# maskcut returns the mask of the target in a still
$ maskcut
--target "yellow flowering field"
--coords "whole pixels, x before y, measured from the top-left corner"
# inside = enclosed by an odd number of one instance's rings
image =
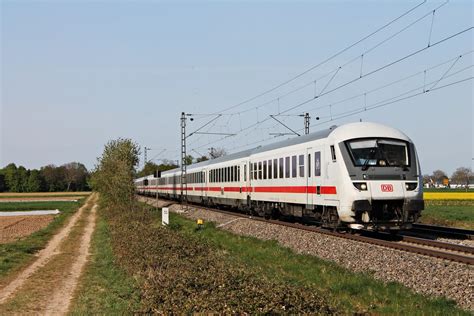
[[[474,192],[425,192],[424,191],[423,196],[425,200],[474,200]]]

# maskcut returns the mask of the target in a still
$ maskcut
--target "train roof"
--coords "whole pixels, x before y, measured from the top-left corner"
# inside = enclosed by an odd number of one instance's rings
[[[332,125],[330,128],[309,134],[291,138],[281,141],[262,146],[259,146],[254,148],[231,154],[213,159],[201,162],[187,166],[187,170],[191,170],[195,168],[203,167],[207,165],[229,161],[246,157],[255,154],[272,150],[280,148],[299,144],[320,139],[327,138],[332,131],[337,127]],[[176,169],[169,170],[162,173],[164,175],[175,172],[182,169],[178,168],[174,168]]]
[[[195,168],[203,167],[209,165],[229,161],[272,150],[326,138],[331,134],[338,139],[345,139],[363,137],[370,137],[375,135],[379,135],[383,137],[390,137],[404,139],[411,142],[411,140],[402,132],[394,128],[382,124],[369,122],[357,122],[353,123],[350,123],[339,126],[334,125],[327,129],[304,135],[298,137],[294,137],[281,141],[235,153],[209,160],[187,166],[187,170],[191,170]],[[164,175],[174,173],[182,169],[176,168],[162,173]]]

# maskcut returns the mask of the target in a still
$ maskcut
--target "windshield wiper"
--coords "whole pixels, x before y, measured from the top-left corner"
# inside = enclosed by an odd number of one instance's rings
[[[370,156],[366,159],[365,160],[363,165],[361,169],[362,171],[366,171],[368,168],[368,164],[372,158],[373,159],[374,159],[376,151],[375,152],[375,148],[370,151],[371,156]]]

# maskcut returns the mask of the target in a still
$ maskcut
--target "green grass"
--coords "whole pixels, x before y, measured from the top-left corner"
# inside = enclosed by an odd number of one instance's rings
[[[464,192],[474,192],[474,189],[470,189],[466,190],[465,188],[423,188],[423,192],[451,192],[455,193]]]
[[[79,203],[57,202],[25,203],[8,203],[8,209],[5,204],[0,203],[0,210],[13,210],[44,209],[49,210],[54,209],[58,209],[62,212],[46,227],[38,231],[23,239],[5,244],[0,244],[0,278],[7,276],[10,272],[14,272],[22,267],[32,259],[35,253],[44,248],[49,240],[64,223],[66,219],[72,215],[83,203],[85,199],[81,199]]]
[[[52,210],[57,209],[61,210],[64,209],[77,208],[80,201],[79,199],[78,202],[54,202],[50,201],[38,202],[14,202],[0,203],[0,211],[18,211],[39,210]]]
[[[315,289],[331,303],[336,309],[349,314],[356,312],[360,313],[407,314],[438,315],[469,314],[455,307],[454,301],[441,298],[429,298],[415,293],[411,290],[397,283],[384,283],[375,279],[369,275],[351,272],[333,263],[312,256],[295,254],[292,250],[280,246],[274,241],[264,241],[254,238],[238,236],[225,231],[216,229],[212,223],[206,223],[203,230],[196,232],[194,222],[175,214],[171,214],[171,222],[174,227],[189,235],[198,235],[207,241],[211,241],[218,248],[228,253],[229,260],[245,264],[248,268],[268,277],[292,284],[304,285]]]
[[[462,205],[452,205],[456,203],[445,201],[437,201],[432,203],[427,203],[421,217],[420,221],[421,223],[432,224],[463,228],[474,229],[474,201],[463,203],[457,203]]]
[[[91,248],[91,258],[85,270],[77,292],[79,294],[73,302],[71,309],[73,315],[102,314],[118,315],[129,314],[138,309],[139,299],[137,288],[134,280],[116,265],[115,259],[111,245],[111,238],[109,228],[105,220],[101,217],[99,211],[99,219],[93,236]]]

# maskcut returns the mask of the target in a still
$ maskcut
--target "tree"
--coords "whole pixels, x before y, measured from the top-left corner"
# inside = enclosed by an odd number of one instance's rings
[[[59,167],[52,165],[48,165],[41,168],[40,172],[45,181],[46,191],[52,192],[57,191],[64,191],[67,187],[65,179],[65,169],[63,166]]]
[[[198,157],[196,160],[197,163],[209,160],[210,159],[206,156],[201,156],[203,157]]]
[[[25,167],[21,166],[19,166],[17,170],[18,183],[19,185],[18,190],[15,192],[27,192],[27,186],[28,182],[29,172]]]
[[[163,160],[162,164],[158,165],[158,170],[161,171],[165,171],[175,169],[179,167],[178,164],[177,164],[170,160],[165,160],[167,159]]]
[[[452,174],[451,179],[451,181],[456,184],[468,186],[470,182],[470,178],[474,177],[473,176],[473,171],[469,168],[464,167],[460,167],[456,169],[456,171]]]
[[[191,165],[193,161],[193,157],[190,155],[186,155],[188,156],[185,156],[184,160],[184,164],[187,165]]]
[[[66,164],[62,166],[64,169],[64,181],[66,184],[66,191],[73,190],[77,190],[85,188],[88,175],[87,168],[83,164],[76,162],[72,162]]]
[[[140,151],[138,145],[131,140],[119,138],[119,139],[109,141],[105,146],[102,156],[98,158],[97,164],[91,178],[91,183],[94,189],[98,191],[105,202],[112,206],[124,210],[128,210],[132,206],[135,192],[134,181],[135,168],[138,164]]]
[[[7,189],[5,181],[5,177],[3,173],[0,173],[0,192],[5,192]]]
[[[439,184],[443,184],[443,180],[447,178],[448,178],[445,172],[441,170],[435,170],[434,172],[433,170],[432,178],[435,183],[439,185]]]
[[[138,177],[142,177],[153,174],[155,171],[159,170],[159,166],[155,163],[150,161],[148,161],[145,165],[143,169],[137,174]]]
[[[35,170],[31,170],[28,179],[26,187],[26,192],[38,192],[42,191],[43,185],[41,175],[39,171],[34,169]]]
[[[219,157],[227,155],[227,153],[225,149],[223,148],[212,148],[214,147],[210,148],[209,155],[210,159],[214,159]]]
[[[433,185],[432,180],[432,176],[431,176],[427,174],[426,174],[424,175],[423,176],[423,185],[429,184],[428,185],[431,187]]]
[[[13,163],[9,163],[3,170],[5,179],[6,189],[7,191],[12,192],[20,192],[20,186],[21,188],[20,180],[18,176],[18,170],[17,166]]]

